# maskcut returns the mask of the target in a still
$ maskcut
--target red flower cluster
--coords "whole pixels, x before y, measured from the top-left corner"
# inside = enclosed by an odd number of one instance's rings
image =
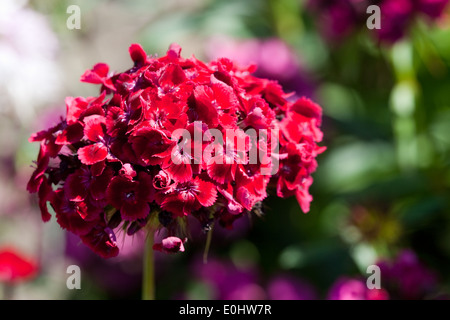
[[[154,227],[167,228],[170,239],[166,243],[177,244],[167,249],[165,243],[155,245],[155,249],[168,252],[184,249],[181,241],[174,241],[172,237],[180,236],[178,224],[188,216],[196,217],[205,228],[215,220],[230,229],[234,220],[258,205],[267,195],[268,186],[273,185],[279,197],[296,196],[304,212],[308,212],[311,199],[308,189],[312,182],[311,174],[317,167],[316,156],[325,149],[316,145],[322,138],[321,126],[321,108],[305,97],[295,102],[288,102],[288,96],[276,82],[251,76],[254,67],[241,68],[224,58],[206,64],[193,57],[188,59],[180,57],[181,47],[172,44],[165,56],[158,58],[149,57],[138,43],[128,49],[135,66],[122,73],[110,74],[108,65],[99,63],[82,75],[81,81],[101,85],[100,95],[96,97],[66,97],[67,115],[56,126],[31,135],[30,142],[40,141],[40,149],[35,170],[28,184],[28,191],[38,193],[43,221],[50,220],[47,202],[52,206],[61,227],[79,235],[83,242],[102,257],[111,257],[118,254],[114,230],[121,229],[131,235],[149,223]],[[255,149],[259,152],[256,161],[249,156]],[[186,140],[185,133],[195,138]]]

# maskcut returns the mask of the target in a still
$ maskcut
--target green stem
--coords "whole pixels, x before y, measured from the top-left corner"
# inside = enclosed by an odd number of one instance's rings
[[[154,230],[149,229],[146,237],[144,257],[143,266],[142,289],[142,300],[155,300],[155,288],[154,265],[154,257],[153,248],[154,234]]]

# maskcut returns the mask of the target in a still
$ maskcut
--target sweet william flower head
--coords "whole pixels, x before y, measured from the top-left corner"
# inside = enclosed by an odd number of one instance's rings
[[[239,67],[228,58],[219,58],[207,64],[193,57],[184,59],[179,45],[171,45],[166,55],[159,58],[148,56],[139,44],[132,44],[128,50],[133,64],[130,69],[120,73],[111,72],[107,63],[98,63],[82,75],[80,81],[100,86],[100,94],[95,97],[66,97],[66,117],[54,126],[33,134],[29,142],[41,142],[35,170],[30,178],[27,188],[29,192],[37,193],[43,221],[47,221],[52,217],[46,205],[50,204],[61,227],[79,236],[88,247],[105,259],[119,254],[115,234],[122,231],[129,236],[144,228],[165,229],[166,238],[155,245],[153,249],[168,253],[183,252],[186,239],[186,220],[190,215],[202,224],[216,221],[230,229],[234,220],[252,211],[271,193],[282,198],[295,196],[304,212],[308,211],[312,198],[308,190],[312,182],[311,174],[317,169],[316,156],[325,149],[317,145],[323,137],[321,129],[322,108],[305,97],[292,102],[277,82],[253,76],[256,67]]]

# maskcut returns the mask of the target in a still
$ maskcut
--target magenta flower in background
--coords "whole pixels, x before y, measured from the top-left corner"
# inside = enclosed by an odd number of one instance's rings
[[[289,275],[280,274],[272,278],[267,285],[267,291],[268,299],[273,300],[314,300],[318,298],[315,288],[310,284],[296,277]]]
[[[405,250],[398,253],[394,260],[382,260],[377,263],[381,270],[381,274],[383,286],[388,290],[393,299],[410,299],[414,300],[430,298],[437,293],[438,277],[432,270],[423,264],[412,250]]]
[[[344,276],[336,280],[329,290],[328,295],[328,299],[335,300],[384,300],[389,299],[416,300],[429,299],[439,297],[438,278],[436,274],[429,268],[423,264],[412,250],[403,250],[393,259],[383,259],[376,263],[380,268],[381,289],[368,289],[365,279],[348,277]]]
[[[391,44],[396,42],[407,36],[409,30],[417,19],[422,19],[429,23],[432,23],[441,17],[449,1],[450,0],[380,0],[376,1],[360,0],[310,0],[305,8],[310,11],[318,18],[317,26],[326,39],[332,43],[337,44],[354,34],[360,30],[367,30],[366,23],[368,16],[366,10],[369,5],[378,5],[381,13],[381,29],[370,30],[370,33],[375,35],[375,39],[385,44]]]
[[[379,289],[368,289],[365,280],[357,278],[342,276],[334,282],[329,290],[327,298],[329,300],[385,300],[389,299],[389,295],[387,291],[383,288]]]
[[[277,300],[313,300],[318,298],[316,290],[312,285],[302,279],[289,274],[282,273],[274,275],[266,280],[263,280],[260,270],[256,266],[238,267],[230,261],[211,257],[206,265],[199,259],[194,261],[192,265],[192,269],[196,281],[202,282],[206,284],[211,288],[212,295],[209,299],[238,300],[258,300],[262,299]]]
[[[191,268],[194,275],[198,281],[202,281],[210,286],[212,290],[212,295],[211,299],[226,300],[255,300],[266,299],[266,294],[259,282],[259,277],[258,272],[255,268],[239,269],[232,262],[224,261],[210,257],[205,265],[201,259],[195,260]]]
[[[315,14],[318,18],[317,27],[326,39],[335,44],[352,34],[360,25],[363,12],[361,12],[362,6],[357,6],[358,1],[352,0],[311,0],[307,3],[306,8]]]

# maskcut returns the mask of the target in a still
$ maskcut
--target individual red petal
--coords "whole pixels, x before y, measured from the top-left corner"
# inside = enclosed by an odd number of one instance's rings
[[[91,166],[91,172],[92,176],[98,176],[102,174],[106,166],[106,161],[101,161],[96,163]]]
[[[9,284],[13,284],[28,280],[36,276],[39,268],[38,267],[37,262],[33,259],[24,255],[13,248],[4,247],[0,249],[0,282],[5,282]]]
[[[216,187],[213,183],[204,181],[197,177],[194,181],[197,185],[198,189],[196,196],[197,200],[199,201],[202,206],[207,207],[211,206],[215,203],[217,196],[217,191]]]
[[[83,127],[81,123],[79,122],[75,122],[75,123],[68,125],[56,138],[55,143],[61,145],[71,144],[75,143],[79,141],[83,138]]]
[[[66,110],[66,118],[67,122],[69,125],[78,121],[80,116],[81,115],[83,111],[85,111],[88,106],[88,103],[85,98],[81,97],[73,98],[75,97],[67,97],[65,98]]]
[[[104,136],[104,132],[106,123],[106,121],[105,117],[97,115],[91,115],[84,118],[85,127],[84,128],[84,134],[86,138],[94,142],[98,142],[102,140]]]
[[[297,116],[298,114],[298,119],[302,120],[303,121],[308,121],[313,118],[314,118],[320,121],[320,120],[322,116],[322,108],[311,100],[307,98],[303,97],[297,100],[289,109],[289,111],[294,112]],[[320,123],[317,124],[320,125]]]
[[[123,203],[123,195],[127,193],[134,192],[135,187],[135,183],[126,177],[122,176],[115,176],[111,181],[108,186],[106,194],[107,199],[109,203],[117,209],[120,210]]]
[[[46,222],[50,220],[51,219],[51,215],[48,210],[47,205],[47,201],[51,201],[51,197],[53,196],[53,190],[51,185],[45,177],[41,185],[40,185],[38,193],[39,201],[39,206],[41,213],[41,217],[44,222]]]
[[[90,179],[90,172],[86,170],[80,169],[73,173],[68,176],[65,182],[64,187],[64,191],[67,198],[71,201],[82,201],[86,198],[87,194],[87,187],[89,182],[85,180]]]
[[[48,136],[48,131],[46,130],[41,130],[41,131],[31,134],[31,135],[28,140],[31,144],[31,142],[36,142],[41,141],[47,138]]]
[[[129,53],[131,58],[135,64],[141,66],[145,64],[147,59],[147,55],[144,50],[140,44],[132,44],[129,48]]]
[[[143,128],[137,130],[130,139],[131,144],[134,151],[136,155],[139,159],[142,164],[147,165],[155,165],[162,164],[165,158],[170,156],[172,149],[172,147],[177,143],[168,138],[165,132],[156,129],[143,127]]]
[[[80,81],[83,82],[91,83],[96,84],[102,84],[103,82],[103,78],[104,78],[108,75],[109,67],[107,64],[103,63],[96,63],[98,64],[94,65],[92,69],[88,70],[87,69],[81,77],[80,76]]]
[[[89,191],[93,199],[98,200],[104,199],[106,196],[106,192],[108,185],[113,177],[114,173],[112,169],[109,167],[107,167],[100,176],[93,177],[90,184],[89,189]]]
[[[115,90],[115,88],[108,76],[109,67],[107,64],[103,63],[98,63],[90,70],[86,70],[84,74],[80,77],[80,81],[83,82],[95,84],[102,84],[106,87],[112,90]]]
[[[233,188],[234,187],[229,184],[224,187],[222,186],[218,186],[217,188],[220,193],[223,197],[224,196],[227,201],[227,206],[228,212],[234,215],[236,215],[242,212],[243,208],[241,204],[235,200],[233,196],[234,192]]]
[[[114,257],[118,255],[119,249],[116,244],[114,239],[112,239],[111,234],[111,229],[102,227],[104,226],[100,226],[100,225],[93,228],[90,232],[85,235],[81,236],[82,242],[86,245],[93,251],[101,257],[106,259]]]
[[[56,218],[59,225],[64,229],[66,229],[78,235],[83,235],[89,232],[92,228],[97,222],[95,221],[86,221],[81,217],[83,216],[87,217],[87,205],[82,202],[73,202],[68,200],[65,196],[63,189],[59,189],[54,192],[54,196],[52,198],[50,202],[56,213]]]
[[[233,88],[224,83],[220,81],[218,81],[212,84],[212,88],[214,93],[217,108],[221,110],[226,110],[230,109],[235,110],[239,105],[238,100],[234,92]]]
[[[180,58],[182,47],[175,43],[173,43],[169,46],[169,50],[167,52],[167,56],[171,59],[175,59],[173,60]]]
[[[258,200],[256,196],[252,193],[245,187],[239,187],[236,193],[236,199],[245,209],[250,210],[251,210],[254,205]]]
[[[209,161],[211,162],[207,165],[207,170],[209,177],[220,184],[226,183],[231,181],[233,176],[233,175],[232,171],[235,166],[236,165],[223,163],[224,164],[218,164],[213,161]]]
[[[94,164],[101,161],[105,160],[108,154],[108,150],[106,146],[102,143],[97,143],[90,145],[80,148],[77,153],[80,160],[83,164],[90,165]]]
[[[185,81],[186,77],[184,72],[182,68],[177,64],[168,64],[164,69],[159,79],[159,85],[164,89],[171,89],[179,85]]]
[[[184,252],[185,250],[184,245],[184,241],[177,237],[172,236],[170,237],[165,238],[160,242],[162,243],[157,243],[153,245],[153,249],[164,253],[171,253]]]
[[[168,166],[163,168],[166,171],[172,176],[175,181],[180,182],[186,182],[191,180],[192,178],[193,173],[191,164],[187,163],[187,164],[183,163],[177,164],[172,163],[172,164]]]
[[[185,215],[185,211],[183,202],[179,200],[172,196],[167,196],[161,193],[156,195],[156,201],[161,207],[163,209],[169,212],[174,214],[175,216],[182,217]]]
[[[45,154],[43,150],[43,146],[41,143],[41,146],[38,157],[37,163],[37,167],[30,177],[30,179],[27,184],[27,191],[31,193],[35,193],[38,191],[41,184],[43,180],[44,174],[48,167],[49,161],[49,156]]]
[[[189,107],[188,114],[190,122],[199,121],[203,122],[210,128],[215,128],[218,124],[218,112],[211,102],[214,100],[214,96],[213,92],[211,88],[205,85],[199,85],[194,88],[193,94],[193,101],[189,101]]]
[[[191,214],[192,211],[197,209],[201,206],[194,195],[196,191],[194,190],[196,185],[191,183],[192,184],[188,184],[188,190],[178,190],[175,188],[173,193],[164,196],[161,204],[161,208],[174,214],[181,217]]]
[[[310,204],[313,199],[308,190],[310,186],[312,183],[312,179],[310,176],[297,191],[295,195],[298,202],[303,212],[305,213],[309,212],[310,208]]]

